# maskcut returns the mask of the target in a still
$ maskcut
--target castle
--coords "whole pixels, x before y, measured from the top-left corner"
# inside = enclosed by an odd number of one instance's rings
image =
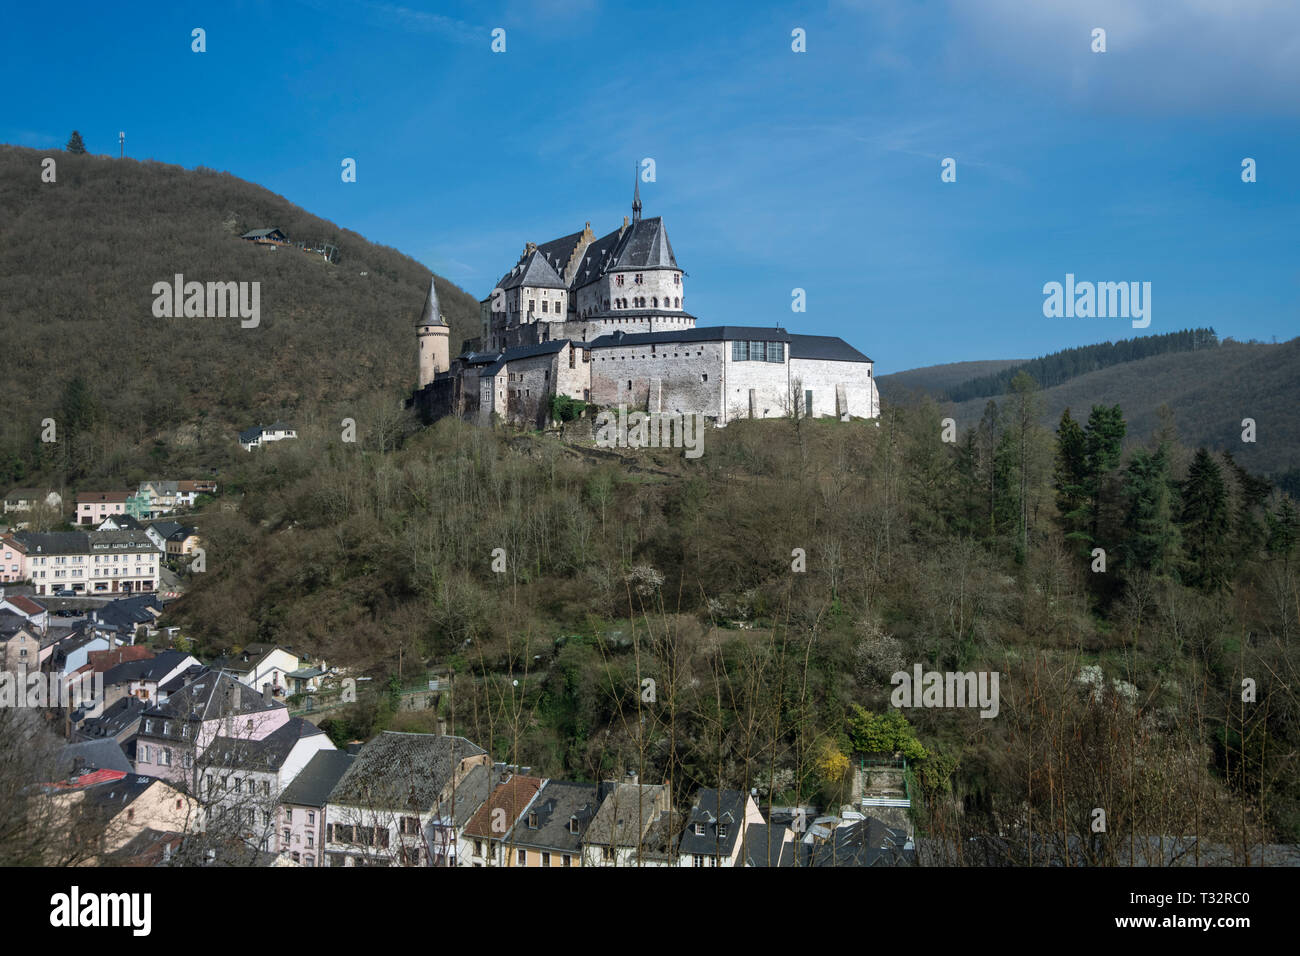
[[[622,406],[652,413],[698,414],[719,427],[739,418],[801,417],[874,418],[880,414],[872,360],[837,337],[796,334],[774,326],[700,326],[685,306],[684,271],[678,264],[661,217],[643,218],[637,181],[630,220],[598,239],[587,222],[583,230],[542,244],[527,243],[520,258],[481,304],[481,333],[452,361],[449,356],[449,329],[441,315],[432,279],[417,328],[419,385],[411,400],[426,421],[453,414],[486,425],[495,420],[542,427],[550,418],[552,399],[558,395],[604,407]]]

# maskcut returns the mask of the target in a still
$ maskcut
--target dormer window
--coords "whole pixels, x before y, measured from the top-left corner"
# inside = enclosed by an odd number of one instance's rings
[[[719,839],[726,839],[728,831],[728,826],[725,824],[719,824],[718,829],[718,835]]]
[[[538,825],[538,818],[536,812],[530,812],[528,815],[527,825],[529,829],[537,829]]]
[[[694,824],[694,832],[696,836],[704,836],[705,832],[705,824],[698,822]]]
[[[578,834],[578,818],[574,815],[570,817],[569,826],[569,832],[572,834]]]

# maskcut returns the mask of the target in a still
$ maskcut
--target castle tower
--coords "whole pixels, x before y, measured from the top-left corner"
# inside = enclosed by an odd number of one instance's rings
[[[423,388],[431,383],[437,374],[446,372],[450,369],[449,354],[449,328],[441,316],[435,286],[435,279],[431,277],[428,295],[420,318],[417,322],[418,358],[418,387]]]

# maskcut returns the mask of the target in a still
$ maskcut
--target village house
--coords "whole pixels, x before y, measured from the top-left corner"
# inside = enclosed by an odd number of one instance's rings
[[[16,488],[7,493],[3,501],[3,510],[5,514],[16,512],[28,512],[42,505],[57,510],[62,509],[62,495],[50,489],[43,490],[34,488]]]
[[[546,780],[537,796],[527,808],[510,833],[509,849],[514,853],[509,865],[539,867],[577,867],[582,865],[581,847],[585,833],[598,808],[597,785],[553,780]]]
[[[642,864],[646,837],[660,817],[671,810],[670,795],[666,786],[636,783],[636,774],[629,774],[630,783],[604,782],[600,784],[600,805],[583,838],[583,866],[637,866]]]
[[[0,601],[0,611],[10,611],[24,617],[40,634],[44,634],[50,623],[50,612],[45,606],[31,598],[23,595],[15,595]]]
[[[111,516],[126,515],[126,502],[131,493],[127,491],[82,491],[77,494],[75,523],[79,525],[88,525],[97,526]]]
[[[326,842],[327,866],[446,866],[454,852],[457,799],[465,803],[460,788],[473,767],[492,763],[484,749],[459,736],[383,732],[364,746],[329,797]]]
[[[529,865],[527,847],[515,847],[510,840],[511,833],[526,813],[545,781],[541,778],[518,774],[499,766],[493,769],[498,781],[487,799],[471,817],[460,834],[456,865],[471,867]]]
[[[752,796],[737,790],[720,790],[709,788],[698,791],[686,821],[686,826],[679,843],[680,866],[699,867],[734,866],[741,864],[747,828],[755,824],[763,824],[764,820]]]
[[[214,739],[200,760],[199,770],[206,829],[221,828],[264,851],[273,852],[289,849],[291,836],[288,827],[284,831],[282,844],[280,830],[277,826],[277,813],[282,793],[318,753],[335,749],[328,736],[316,726],[300,718],[291,718],[264,737],[252,739],[242,736],[220,736]]]
[[[28,573],[37,595],[83,595],[133,593],[158,590],[161,554],[145,535],[137,531],[90,531],[42,533],[18,532],[13,536],[26,548]]]
[[[24,619],[15,626],[5,623],[0,623],[0,671],[22,674],[38,671],[39,665],[40,640],[35,631]]]
[[[102,856],[115,852],[147,830],[183,832],[194,823],[196,802],[165,781],[152,777],[111,770],[99,770],[81,777],[72,783],[53,784],[48,787],[49,798],[55,801],[71,826],[94,840],[95,856],[86,862],[94,866]]]
[[[265,700],[263,696],[229,676],[208,667],[187,684],[145,710],[136,742],[135,769],[137,773],[156,775],[189,787],[191,793],[198,793],[198,781],[204,755],[212,741],[221,736],[246,740],[260,740],[288,722],[288,711],[283,703]]]
[[[258,426],[239,433],[239,443],[245,450],[250,451],[267,443],[289,439],[296,439],[297,435],[294,428],[282,422],[276,422],[269,426]]]
[[[102,531],[115,530],[124,530],[145,531],[145,527],[137,518],[125,513],[120,515],[114,515],[107,518],[94,529]]]
[[[20,582],[27,579],[26,562],[26,546],[9,534],[0,536],[0,583]]]
[[[331,793],[353,762],[354,755],[338,749],[322,749],[314,753],[306,765],[280,794],[276,827],[279,837],[280,852],[289,854],[290,861],[307,867],[323,866],[328,802]]]
[[[247,686],[260,692],[268,688],[274,697],[283,697],[288,693],[289,675],[299,670],[300,661],[297,655],[282,647],[260,643],[248,644],[240,653],[213,661],[213,667],[232,676]]]

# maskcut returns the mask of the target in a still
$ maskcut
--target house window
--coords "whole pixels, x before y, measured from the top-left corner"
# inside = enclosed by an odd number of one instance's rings
[[[527,824],[529,829],[537,829],[538,823],[537,812],[529,812]]]
[[[234,782],[234,792],[237,794],[241,793],[242,783],[241,778],[235,777]]]
[[[704,865],[704,856],[700,854],[693,854],[692,859],[692,867],[702,868]]]
[[[476,839],[474,842],[474,856],[483,856],[483,846],[481,840]]]
[[[551,867],[551,856],[549,852],[541,852],[541,867]]]
[[[813,414],[813,394],[812,390],[805,390],[805,415],[810,418]]]
[[[603,847],[602,852],[603,858],[605,862],[613,862],[615,857],[615,851],[613,847]]]
[[[523,849],[519,849],[517,852],[517,860],[519,866],[527,866],[527,851]]]
[[[306,834],[306,844],[308,848],[314,848],[314,831],[309,830]]]
[[[544,299],[541,304],[542,307],[541,310],[544,314],[548,312],[548,301]]]
[[[728,832],[728,828],[726,824],[718,824],[718,839],[726,839]]]
[[[617,286],[622,286],[624,283],[624,275],[620,274],[615,276],[615,282]]]
[[[262,783],[262,796],[269,796],[269,781],[263,780]]]
[[[304,858],[304,865],[309,867],[313,867],[316,865],[315,856],[312,854],[307,854]]]
[[[779,342],[767,342],[767,361],[774,363],[781,363],[784,357],[783,353],[784,351],[783,344]]]
[[[639,273],[635,275],[634,282],[639,285],[644,283],[643,274]]]
[[[308,819],[308,825],[314,826],[316,821],[315,820],[316,815],[314,811],[308,811],[307,815]]]
[[[703,823],[697,822],[694,826],[694,832],[696,836],[703,836],[705,833],[705,827]]]
[[[562,865],[565,867],[571,867],[571,856],[568,854],[564,854],[562,857]]]
[[[293,818],[293,812],[292,808],[286,808],[286,821],[292,824]]]
[[[570,817],[569,826],[569,832],[572,834],[578,834],[578,820],[576,815]]]

